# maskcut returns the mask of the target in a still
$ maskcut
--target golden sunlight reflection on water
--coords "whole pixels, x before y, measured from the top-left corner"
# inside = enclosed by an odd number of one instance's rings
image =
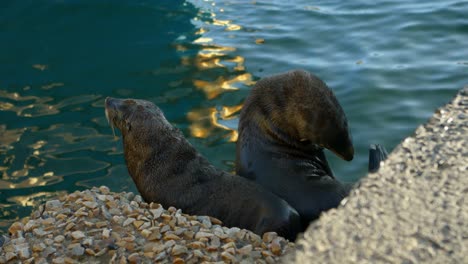
[[[236,142],[238,137],[238,133],[236,129],[234,129],[222,124],[220,124],[219,120],[230,120],[235,118],[234,114],[238,113],[242,107],[242,104],[238,105],[232,106],[231,107],[223,106],[220,111],[215,108],[203,108],[190,111],[187,115],[187,117],[191,124],[189,128],[191,135],[197,138],[207,138],[218,128],[224,129],[228,133],[223,137],[226,137],[228,142]]]
[[[227,32],[240,30],[243,28],[229,20],[223,20],[216,18],[215,12],[209,12],[211,20],[199,24],[199,28],[196,33],[199,37],[192,42],[198,46],[199,50],[195,57],[186,56],[182,56],[181,65],[188,65],[196,67],[198,71],[209,70],[224,69],[228,73],[221,75],[216,75],[215,80],[207,80],[194,78],[192,81],[194,87],[203,91],[208,100],[212,100],[218,97],[222,94],[228,91],[238,90],[242,86],[250,86],[255,84],[251,73],[245,71],[245,58],[236,54],[236,48],[215,43],[217,41],[209,35],[210,32],[222,29]],[[192,137],[199,138],[206,138],[215,133],[219,133],[219,129],[228,131],[222,136],[229,142],[236,142],[238,135],[237,130],[222,123],[221,121],[233,120],[242,107],[242,103],[237,105],[210,107],[193,109],[187,113],[187,118],[190,122],[189,129]],[[186,49],[178,46],[177,51],[185,51]],[[193,21],[200,21],[196,17]]]

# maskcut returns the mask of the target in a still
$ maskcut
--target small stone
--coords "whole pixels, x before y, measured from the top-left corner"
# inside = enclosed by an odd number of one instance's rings
[[[110,236],[110,230],[106,228],[104,228],[102,232],[102,236],[104,239],[108,239]]]
[[[173,264],[184,264],[185,262],[185,260],[181,258],[178,257],[173,260]]]
[[[234,242],[230,242],[225,244],[222,246],[222,249],[227,250],[225,249],[232,248],[236,248],[236,244]]]
[[[238,252],[242,255],[249,255],[250,253],[251,251],[252,253],[253,247],[252,245],[247,245],[243,247],[239,249],[238,248]]]
[[[126,219],[123,223],[123,225],[124,227],[129,225],[133,223],[136,219],[134,218],[130,218]]]
[[[164,233],[170,230],[171,229],[169,225],[165,225],[160,229],[160,233]]]
[[[223,252],[221,253],[221,257],[224,261],[228,262],[229,261],[236,264],[237,260],[234,256],[227,252]]]
[[[46,248],[45,249],[43,252],[43,256],[46,257],[47,257],[52,254],[56,252],[56,249],[54,247],[50,247],[50,246]]]
[[[35,258],[33,257],[30,258],[23,261],[24,264],[29,264],[34,263]],[[1,261],[0,259],[0,263],[3,263]],[[36,263],[38,263],[37,261]]]
[[[87,208],[93,209],[99,206],[98,205],[96,202],[91,201],[87,201],[83,203]]]
[[[213,246],[219,248],[221,245],[220,239],[216,236],[212,236],[211,239],[211,246]]]
[[[31,253],[28,245],[27,243],[25,247],[20,247],[22,248],[18,249],[17,253],[20,259],[27,259],[31,257]]]
[[[104,186],[100,186],[102,187],[99,187],[100,192],[103,194],[109,194],[110,191],[108,187]]]
[[[164,243],[164,246],[166,249],[171,248],[177,243],[173,240],[168,240],[168,241]]]
[[[91,256],[95,256],[96,254],[94,250],[90,248],[86,248],[85,250],[86,254]]]
[[[255,250],[250,252],[250,257],[256,259],[258,259],[262,257],[262,255],[260,251]]]
[[[82,256],[84,254],[85,250],[83,247],[78,244],[79,245],[77,245],[73,247],[72,247],[70,251],[72,255],[77,256]]]
[[[232,255],[236,255],[236,249],[234,248],[229,248],[224,251],[227,252],[231,254]]]
[[[106,226],[109,224],[105,221],[99,221],[101,222],[96,222],[95,224],[97,228],[101,228]]]
[[[44,225],[51,225],[55,223],[57,221],[53,218],[50,217],[45,219],[42,221],[43,226]]]
[[[94,223],[89,221],[84,221],[84,225],[87,227],[94,227]]]
[[[69,257],[65,257],[64,260],[66,264],[74,264],[79,263],[73,259],[74,258]]]
[[[23,224],[20,222],[16,222],[12,224],[8,230],[10,234],[15,235],[16,235],[17,231],[22,231],[23,229]]]
[[[15,253],[11,252],[7,252],[5,255],[7,261],[13,260],[13,259],[17,257],[17,255]]]
[[[153,230],[151,234],[147,239],[150,241],[157,240],[161,239],[162,236],[160,232],[158,231],[160,230],[154,230],[154,232]]]
[[[71,233],[72,238],[76,240],[80,240],[85,237],[85,234],[81,231],[75,231]]]
[[[165,246],[161,244],[157,244],[152,247],[152,251],[155,253],[159,253],[165,250]]]
[[[269,247],[272,253],[276,255],[276,256],[280,256],[281,254],[281,246],[276,239],[274,240],[273,240],[271,244],[270,243]]]
[[[106,247],[104,248],[95,254],[96,257],[99,257],[103,255],[107,252],[108,252],[108,248]]]
[[[162,216],[160,216],[163,220],[167,222],[171,220],[172,218],[172,216],[168,214],[164,213],[162,214],[160,215]]]
[[[195,234],[195,239],[206,238],[208,238],[214,236],[213,234],[205,232],[199,232]]]
[[[42,241],[48,246],[50,246],[54,244],[54,241],[53,240],[49,238],[46,238]]]
[[[241,232],[240,231],[240,229],[236,227],[234,227],[229,229],[228,229],[226,233],[229,237],[233,238],[237,236],[237,233]]]
[[[209,252],[216,252],[218,251],[218,247],[217,246],[209,245],[210,246],[206,247],[206,250]]]
[[[147,258],[151,259],[154,258],[155,253],[153,252],[144,252],[143,255]]]
[[[72,222],[70,222],[70,224],[69,222],[65,228],[66,231],[68,231],[72,229],[76,226],[76,224]]]
[[[214,217],[209,216],[210,219],[212,224],[215,225],[222,225],[223,223],[222,221]]]
[[[271,264],[276,263],[276,262],[273,257],[269,256],[265,258],[265,259],[268,264]]]
[[[188,252],[188,251],[187,247],[180,245],[175,245],[172,249],[171,253],[175,256],[183,254]]]
[[[59,235],[55,237],[54,240],[56,243],[60,243],[64,241],[65,239],[66,238],[62,235]]]
[[[121,216],[120,216],[114,215],[116,216],[112,216],[112,221],[120,225],[123,225],[123,223],[126,219],[125,217]],[[107,221],[106,224],[107,226]]]
[[[194,241],[196,242],[192,242],[188,244],[189,247],[195,249],[205,248],[206,246],[205,244],[199,241]]]
[[[159,244],[152,242],[144,244],[143,248],[143,252],[153,252],[153,248],[157,246]]]
[[[61,213],[59,214],[55,217],[57,220],[63,220],[68,218],[68,216],[64,214]]]
[[[35,228],[33,231],[34,235],[38,237],[42,237],[50,233],[46,232],[40,228]]]
[[[195,250],[193,250],[194,257],[195,256],[199,258],[203,257],[204,256],[203,252],[197,249]]]
[[[165,234],[164,236],[164,240],[179,240],[182,239],[178,236],[174,234],[170,233],[169,234]]]
[[[133,224],[137,229],[145,223],[146,222],[139,220],[135,220],[137,221],[133,221]]]
[[[131,263],[138,263],[140,261],[140,257],[138,253],[133,253],[128,256],[128,261]]]
[[[116,208],[112,208],[108,210],[108,213],[111,215],[120,215],[121,213],[120,209]]]
[[[56,257],[58,258],[54,258],[52,261],[52,263],[57,264],[61,264],[65,263],[65,259],[62,257]]]
[[[154,260],[157,261],[161,261],[167,258],[167,255],[165,251],[162,252],[157,255],[156,256]]]
[[[147,229],[143,229],[141,232],[141,235],[146,238],[147,238],[153,233]]]
[[[137,229],[142,230],[146,229],[150,227],[151,227],[151,223],[150,222],[146,222],[146,221]]]
[[[162,207],[162,206],[156,209],[150,209],[150,211],[153,215],[154,219],[155,219],[159,218],[162,214],[164,210]]]
[[[269,243],[278,236],[276,232],[267,232],[263,234],[263,242],[268,243]]]
[[[84,239],[82,243],[83,246],[90,247],[93,245],[93,238],[91,237]]]
[[[183,234],[185,238],[190,239],[190,240],[194,238],[195,232],[188,230],[190,231],[185,231]]]
[[[46,206],[46,210],[51,211],[57,211],[61,209],[62,209],[63,205],[62,204],[59,200],[49,200],[51,201],[47,201],[45,205]]]
[[[37,222],[33,220],[29,220],[24,226],[23,230],[26,232],[28,232],[32,230],[38,226]]]
[[[33,251],[36,252],[42,252],[46,247],[47,246],[43,243],[41,242],[39,243],[35,243],[32,248]]]
[[[73,214],[77,217],[89,216],[89,213],[85,210],[87,209],[83,207],[81,208]]]

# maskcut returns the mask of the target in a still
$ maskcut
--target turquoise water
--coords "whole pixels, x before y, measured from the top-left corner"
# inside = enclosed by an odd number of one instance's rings
[[[104,116],[103,101],[106,96],[144,98],[157,103],[172,123],[181,129],[190,141],[217,166],[227,170],[233,170],[238,113],[244,99],[255,81],[265,76],[297,68],[307,69],[322,78],[334,91],[348,116],[356,150],[355,159],[350,163],[342,161],[327,153],[335,173],[342,181],[355,182],[366,173],[367,149],[370,143],[381,143],[390,150],[428,119],[436,108],[448,102],[458,89],[468,84],[468,19],[468,1],[435,1],[416,3],[405,1],[214,1],[38,1],[2,0],[0,4],[0,228],[4,229],[14,220],[29,214],[32,208],[46,199],[92,186],[107,185],[114,191],[136,191],[125,167],[120,139],[114,138]]]

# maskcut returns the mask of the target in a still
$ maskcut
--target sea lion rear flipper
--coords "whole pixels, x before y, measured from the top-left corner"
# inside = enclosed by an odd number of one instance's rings
[[[371,144],[369,150],[369,160],[368,171],[371,173],[377,172],[380,166],[380,162],[385,160],[387,158],[388,154],[385,148],[385,147],[382,146],[378,144]]]

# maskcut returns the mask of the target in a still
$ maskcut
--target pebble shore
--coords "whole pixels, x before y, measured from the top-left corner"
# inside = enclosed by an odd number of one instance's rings
[[[272,232],[266,233],[261,237],[245,229],[223,227],[220,220],[207,216],[194,216],[185,214],[173,207],[163,208],[160,204],[143,202],[141,196],[130,193],[114,193],[104,186],[73,193],[55,200],[48,201],[35,210],[30,216],[12,224],[9,229],[10,236],[0,237],[0,263],[156,263],[273,263],[278,261],[280,257],[293,249],[294,244]]]

